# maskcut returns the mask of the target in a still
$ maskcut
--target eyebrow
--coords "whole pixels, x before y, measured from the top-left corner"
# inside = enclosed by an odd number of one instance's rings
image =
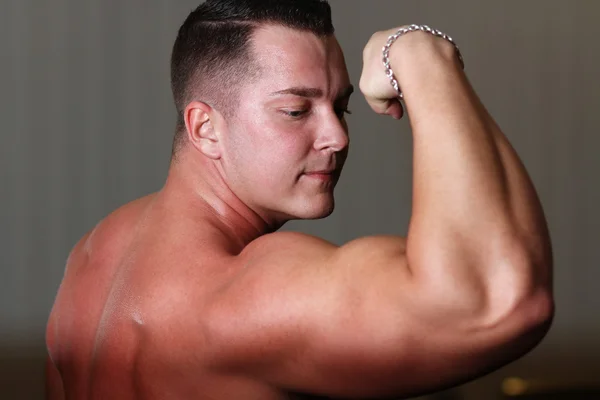
[[[318,98],[323,96],[323,91],[317,88],[299,87],[294,87],[271,93],[271,97],[272,96],[284,95],[289,94],[301,97],[312,98]],[[350,84],[347,88],[342,91],[337,100],[348,97],[354,92],[354,86]]]

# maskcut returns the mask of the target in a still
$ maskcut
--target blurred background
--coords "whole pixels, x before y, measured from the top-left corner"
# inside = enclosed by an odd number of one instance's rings
[[[0,166],[2,194],[0,198],[0,399],[43,399],[44,330],[68,253],[78,238],[119,205],[161,188],[168,168],[175,115],[169,87],[169,56],[178,27],[199,1],[118,0],[2,0],[0,4]],[[551,399],[600,398],[591,391],[600,384],[600,132],[600,24],[600,0],[542,0],[485,2],[477,0],[379,0],[375,1],[331,0],[338,39],[345,51],[351,78],[358,85],[362,49],[373,32],[411,23],[426,23],[451,35],[461,48],[471,82],[520,155],[538,190],[548,219],[554,245],[557,312],[555,322],[545,341],[529,355],[492,374],[455,389],[428,397],[432,399]],[[293,222],[284,228],[310,233],[340,244],[357,237],[372,234],[406,234],[411,208],[411,136],[407,119],[399,122],[373,114],[359,93],[351,102],[350,126],[353,144],[347,166],[337,190],[337,210],[328,220]]]

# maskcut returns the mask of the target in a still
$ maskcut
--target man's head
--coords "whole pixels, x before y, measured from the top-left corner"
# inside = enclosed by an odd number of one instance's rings
[[[203,156],[238,198],[258,213],[277,214],[280,219],[319,218],[329,214],[333,208],[333,189],[347,154],[347,128],[343,115],[347,107],[351,88],[342,52],[334,36],[330,8],[325,0],[209,0],[191,13],[181,28],[173,50],[172,63],[172,87],[179,117],[174,147],[174,158],[187,146],[195,156]],[[335,170],[332,175],[311,173]]]
[[[171,61],[171,84],[178,115],[178,122],[174,150],[178,150],[185,128],[183,113],[185,108],[190,101],[199,99],[210,104],[221,112],[228,116],[234,114],[240,83],[258,78],[260,67],[251,53],[250,43],[257,28],[266,24],[274,24],[312,33],[323,37],[332,35],[334,31],[331,19],[331,10],[327,1],[317,0],[208,0],[192,11],[179,30],[173,49]]]

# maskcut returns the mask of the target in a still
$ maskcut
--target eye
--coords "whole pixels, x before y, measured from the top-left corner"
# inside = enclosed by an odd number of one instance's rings
[[[335,111],[338,118],[340,119],[344,118],[344,114],[352,114],[352,113],[349,109],[345,108],[341,109],[336,109]]]
[[[307,108],[302,107],[304,108],[290,109],[280,109],[277,111],[287,118],[293,120],[299,120],[306,116],[306,114],[308,114],[310,110]]]
[[[307,112],[304,110],[293,110],[289,111],[284,110],[283,112],[287,115],[293,118],[298,118],[304,115]]]

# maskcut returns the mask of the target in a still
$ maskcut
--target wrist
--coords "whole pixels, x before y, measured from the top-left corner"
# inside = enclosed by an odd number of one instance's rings
[[[430,79],[441,73],[447,73],[451,71],[460,71],[461,67],[452,45],[441,43],[447,48],[443,49],[433,48],[429,46],[401,48],[400,45],[395,53],[390,52],[390,62],[401,89],[404,93],[415,81],[425,79]]]
[[[461,71],[464,66],[460,52],[451,38],[439,31],[434,30],[424,25],[412,25],[403,28],[391,35],[384,49],[384,62],[386,58],[392,71],[386,70],[386,74],[392,72],[400,87],[395,86],[395,82],[390,78],[392,86],[402,92],[420,80],[428,80],[441,73],[446,75],[453,70]]]

